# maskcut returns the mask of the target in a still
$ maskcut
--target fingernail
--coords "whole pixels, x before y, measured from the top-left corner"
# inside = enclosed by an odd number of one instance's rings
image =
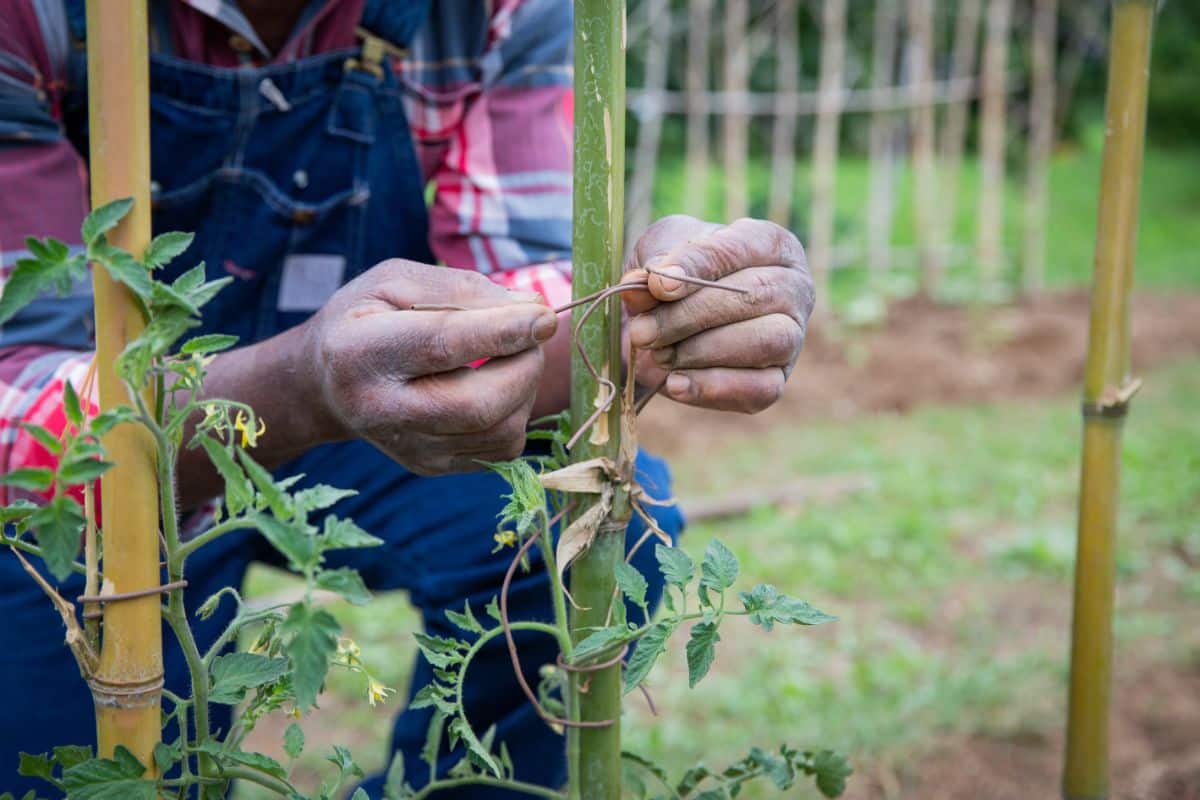
[[[635,316],[629,324],[629,334],[631,342],[636,346],[643,348],[647,347],[654,342],[658,335],[658,326],[656,318],[651,314],[644,314]]]
[[[519,291],[509,290],[508,294],[511,299],[517,302],[522,302],[545,303],[544,299],[542,295],[535,291]]]
[[[669,375],[666,383],[666,387],[668,394],[679,399],[686,399],[691,393],[692,382],[688,376],[679,372],[674,372]]]
[[[671,266],[660,269],[657,276],[662,290],[668,293],[674,293],[683,286],[683,282],[667,276],[671,275],[686,276],[686,272],[680,266]]]
[[[675,354],[675,347],[665,347],[656,349],[651,351],[651,355],[653,359],[658,365],[666,367],[671,365],[674,360]]]
[[[552,314],[546,313],[540,315],[534,322],[531,329],[532,337],[540,344],[545,342],[552,338],[557,328],[557,317]]]

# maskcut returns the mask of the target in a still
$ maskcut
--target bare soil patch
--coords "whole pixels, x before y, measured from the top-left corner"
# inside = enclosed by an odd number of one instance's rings
[[[779,424],[817,418],[845,418],[872,412],[906,412],[921,405],[990,402],[1071,392],[1080,386],[1086,353],[1089,297],[1085,291],[1049,294],[1009,306],[979,310],[912,299],[893,304],[885,322],[876,328],[837,335],[816,320],[784,399],[773,408],[752,418],[687,408],[659,399],[649,405],[640,424],[641,440],[658,453],[681,454],[732,435],[762,433]],[[1200,295],[1138,293],[1133,304],[1133,363],[1136,370],[1144,370],[1200,351]]]

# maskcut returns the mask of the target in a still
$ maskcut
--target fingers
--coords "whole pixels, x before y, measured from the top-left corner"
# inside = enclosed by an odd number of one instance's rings
[[[461,369],[450,372],[423,376],[405,382],[394,394],[392,415],[401,415],[403,424],[431,434],[479,434],[493,428],[515,414],[522,412],[527,416],[535,397],[543,366],[542,353],[536,349],[503,358],[496,358],[476,369]]]
[[[782,369],[775,367],[764,369],[745,369],[720,367],[696,370],[678,370],[671,373],[663,390],[666,395],[681,403],[712,409],[748,413],[756,413],[765,409],[777,401],[782,395],[786,379]]]
[[[457,311],[395,311],[363,317],[353,324],[353,335],[368,343],[364,357],[369,359],[371,368],[379,374],[412,377],[448,372],[482,359],[510,356],[536,347],[552,338],[557,328],[557,319],[552,310],[539,303],[523,302]]]
[[[787,375],[801,350],[805,334],[802,327],[789,315],[775,313],[726,325],[701,332],[674,345],[650,352],[655,364],[667,369],[693,369],[713,367],[755,368],[780,367]]]
[[[476,271],[444,267],[435,267],[417,262],[393,259],[377,265],[357,279],[365,282],[364,292],[376,297],[393,309],[408,309],[414,304],[444,304],[476,308],[485,308],[516,302],[543,302],[536,292],[511,292]]]
[[[806,272],[806,260],[802,246],[793,234],[777,224],[762,220],[741,219],[729,225],[709,230],[696,238],[688,239],[649,261],[639,261],[638,266],[663,274],[649,274],[649,292],[659,301],[674,301],[695,293],[699,287],[669,278],[672,273],[716,282],[740,270],[775,265]]]
[[[735,293],[712,288],[704,288],[675,302],[664,303],[632,319],[627,326],[633,345],[643,349],[658,349],[674,344],[703,331],[771,314],[783,314],[794,320],[804,330],[812,301],[812,284],[806,272],[777,266],[747,269],[735,272],[722,279],[721,284],[743,288],[745,293]]]
[[[647,280],[650,274],[643,269],[648,266],[656,268],[666,265],[665,258],[673,249],[690,242],[698,240],[722,227],[718,224],[706,222],[686,215],[672,215],[657,220],[639,237],[625,265],[626,274],[622,281]],[[632,314],[642,313],[658,304],[658,299],[648,291],[624,292],[621,298]]]

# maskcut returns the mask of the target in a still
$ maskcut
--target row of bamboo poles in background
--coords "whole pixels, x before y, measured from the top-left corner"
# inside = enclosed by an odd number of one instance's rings
[[[650,221],[655,172],[666,115],[686,116],[686,212],[698,216],[745,217],[752,208],[747,177],[752,119],[770,118],[770,183],[767,197],[753,204],[772,220],[805,233],[810,260],[820,284],[837,265],[865,262],[880,275],[897,262],[900,249],[893,246],[897,175],[906,159],[912,170],[915,254],[923,291],[935,292],[951,257],[974,256],[981,287],[993,287],[1006,278],[1006,268],[1015,261],[1020,291],[1035,292],[1044,287],[1048,165],[1065,104],[1070,102],[1086,49],[1096,48],[1102,22],[1096,6],[1086,2],[1063,7],[1077,34],[1064,43],[1058,64],[1058,0],[963,0],[942,7],[953,27],[951,48],[944,58],[937,51],[935,29],[936,0],[875,0],[870,53],[857,54],[859,63],[870,62],[867,87],[847,87],[847,26],[866,22],[847,18],[847,0],[774,0],[769,9],[744,0],[693,0],[673,10],[671,0],[643,0],[634,7],[632,29],[643,38],[631,51],[645,53],[643,87],[630,90],[630,108],[639,123],[630,180],[627,226],[630,240]],[[865,243],[852,246],[835,245],[837,173],[843,115],[869,113],[870,189],[865,214]],[[1027,147],[1020,250],[1011,256],[1005,252],[1004,203],[1006,148],[1012,126],[1010,95],[1017,90],[1028,92]],[[973,244],[955,242],[960,178],[973,100],[978,100],[980,187]],[[813,2],[810,12],[821,28],[821,49],[814,90],[802,92],[798,26],[800,2]],[[808,208],[795,209],[798,126],[801,117],[813,118],[812,152],[799,158],[811,162]],[[719,117],[722,208],[710,208],[711,121]],[[1014,86],[1009,43],[1014,35],[1029,36],[1029,86]],[[775,63],[773,92],[751,92],[749,82],[754,63],[769,51]],[[668,88],[671,48],[687,48],[682,91]],[[719,73],[714,70],[714,17],[720,21]],[[946,76],[937,78],[934,64],[949,64]]]

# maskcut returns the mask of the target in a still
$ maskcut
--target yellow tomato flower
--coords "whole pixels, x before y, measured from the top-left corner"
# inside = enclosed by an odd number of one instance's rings
[[[360,648],[352,639],[343,637],[339,639],[337,653],[351,662],[356,661],[360,658],[361,654]]]
[[[259,418],[257,429],[253,429],[249,426],[247,417],[243,411],[239,410],[236,416],[234,426],[235,430],[241,432],[241,445],[243,448],[250,447],[255,447],[257,443],[257,438],[265,433],[266,427],[265,420]]]
[[[373,708],[378,702],[385,702],[388,696],[395,693],[394,689],[387,687],[381,683],[373,679],[369,679],[367,688],[368,700]]]
[[[517,537],[515,532],[511,530],[503,530],[497,532],[493,538],[499,547],[514,547],[517,543]]]

